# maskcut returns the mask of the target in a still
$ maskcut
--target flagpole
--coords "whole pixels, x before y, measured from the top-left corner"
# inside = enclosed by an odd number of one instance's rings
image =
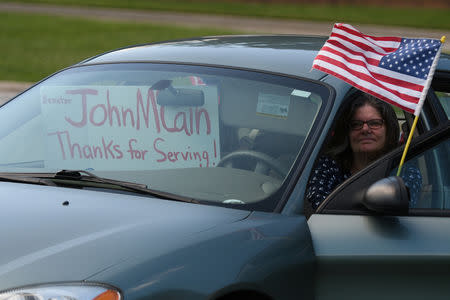
[[[406,156],[408,150],[415,130],[419,117],[421,109],[421,106],[418,113],[416,114],[406,143],[402,156],[396,176],[400,176],[401,172]],[[431,84],[432,74],[433,76],[435,66],[433,67],[430,73],[429,80],[429,81],[425,87],[424,86],[423,94],[424,92],[423,97],[426,97],[427,92],[430,84]],[[442,36],[440,40],[442,44],[446,42],[446,36]],[[437,58],[434,63],[436,65],[437,64],[437,60],[439,56],[435,57]],[[439,51],[441,50],[440,48]],[[420,100],[419,103],[421,102]]]
[[[401,171],[404,163],[407,152],[409,148],[415,128],[419,118],[419,115],[416,115],[413,124],[405,146],[402,156],[399,166],[396,176],[400,176]]]

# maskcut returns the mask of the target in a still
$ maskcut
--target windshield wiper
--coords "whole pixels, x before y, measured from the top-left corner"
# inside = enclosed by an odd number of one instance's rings
[[[107,188],[134,192],[140,194],[149,195],[169,200],[173,200],[191,203],[199,203],[197,200],[171,193],[148,188],[147,185],[131,182],[123,181],[100,177],[90,172],[83,170],[62,170],[56,173],[0,173],[0,180],[16,182],[54,186],[65,185],[80,185],[85,186],[90,184],[92,186],[99,187],[91,184],[100,184]]]
[[[147,185],[143,184],[136,183],[116,180],[105,178],[100,177],[88,171],[82,170],[61,170],[54,174],[51,178],[55,180],[65,180],[82,181],[99,183],[110,184],[127,189],[131,189],[148,190]]]
[[[33,176],[28,176],[31,174],[15,173],[0,173],[0,181],[12,182],[21,183],[25,183],[42,185],[53,186],[58,186],[53,181],[47,178],[41,178]]]
[[[100,177],[88,171],[82,170],[61,170],[54,175],[53,181],[64,180],[80,182],[99,183],[114,187],[117,187],[142,194],[154,196],[165,199],[185,202],[192,203],[199,203],[197,200],[179,195],[167,192],[151,189],[146,186],[148,185],[131,182],[123,181]]]

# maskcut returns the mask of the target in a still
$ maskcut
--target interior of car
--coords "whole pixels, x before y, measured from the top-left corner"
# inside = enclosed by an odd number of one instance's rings
[[[297,79],[238,70],[212,70],[191,66],[156,66],[156,71],[145,64],[126,65],[92,66],[85,68],[68,70],[31,89],[10,105],[5,105],[1,110],[22,116],[14,119],[15,125],[5,124],[0,150],[21,149],[12,155],[4,156],[0,164],[4,170],[23,172],[53,172],[65,169],[82,169],[103,177],[145,184],[152,188],[203,200],[230,203],[253,203],[266,199],[282,186],[305,142],[329,92],[319,84]],[[34,151],[29,151],[31,141]],[[91,91],[87,95],[79,91]]]

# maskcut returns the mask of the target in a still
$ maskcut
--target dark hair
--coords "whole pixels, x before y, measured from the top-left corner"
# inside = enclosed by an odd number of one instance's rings
[[[365,105],[369,105],[375,108],[379,113],[384,121],[386,128],[386,141],[383,149],[379,154],[379,156],[383,155],[398,146],[399,135],[400,131],[397,116],[391,105],[372,96],[367,94],[361,94],[348,103],[339,119],[336,123],[334,129],[334,134],[330,143],[329,149],[326,154],[336,160],[339,165],[345,170],[350,170],[352,159],[352,150],[350,146],[349,135],[349,122],[353,117],[357,109]]]

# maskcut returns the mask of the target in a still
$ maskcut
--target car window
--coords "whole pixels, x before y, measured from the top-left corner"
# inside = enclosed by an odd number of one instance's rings
[[[410,193],[410,208],[415,209],[450,209],[450,172],[449,168],[450,164],[450,160],[449,156],[450,150],[450,140],[446,139],[434,147],[418,155],[411,157],[407,160],[402,168],[401,176],[408,186]],[[391,175],[396,175],[398,167],[391,172]]]
[[[448,118],[449,120],[450,118],[450,91],[435,91],[438,98]]]
[[[404,111],[397,107],[370,96],[358,90],[353,90],[348,94],[335,118],[334,122],[327,134],[327,139],[323,144],[310,175],[306,191],[306,199],[310,202],[313,209],[317,208],[324,199],[339,186],[362,169],[352,170],[350,165],[354,156],[353,148],[350,137],[352,132],[359,132],[354,141],[357,144],[361,144],[355,147],[357,153],[360,149],[370,149],[377,143],[378,150],[371,152],[376,154],[373,160],[394,149],[399,147],[405,143],[409,135],[412,119],[410,114],[406,114]],[[385,111],[383,122],[379,127],[383,127],[385,131],[383,138],[379,138],[377,130],[370,129],[370,133],[363,130],[364,126],[369,127],[363,124],[360,128],[354,129],[350,129],[350,122],[353,117],[349,115],[350,108],[357,105],[360,107],[369,106],[383,104],[379,107],[380,111]],[[374,108],[378,117],[379,112]]]
[[[431,90],[440,106],[441,107],[436,109],[442,111],[441,119],[445,121],[450,119],[450,87],[449,83],[450,79],[450,72],[438,71],[435,75],[432,82],[430,91]]]
[[[86,170],[100,176],[144,184],[155,189],[222,204],[241,205],[263,202],[282,189],[296,160],[330,96],[330,89],[319,82],[270,74],[223,68],[167,64],[124,64],[96,65],[68,69],[42,82],[17,98],[0,108],[0,172],[52,172],[64,169]]]
[[[448,122],[413,140],[408,152],[407,159],[402,168],[401,176],[410,193],[410,215],[421,215],[446,216],[450,215],[449,207],[450,159],[449,123]],[[403,152],[403,148],[397,148],[374,162],[366,168],[348,179],[334,190],[317,209],[316,213],[349,214],[365,214],[369,213],[367,209],[362,203],[366,189],[379,180],[387,177],[396,175]]]
[[[411,125],[414,119],[413,115],[406,113],[402,110],[390,105],[395,113],[399,129],[399,133],[397,145],[392,147],[389,151],[378,157],[379,164],[371,167],[371,171],[363,169],[355,173],[350,173],[344,169],[343,160],[339,161],[332,156],[340,150],[339,145],[349,148],[348,136],[344,139],[340,139],[341,144],[335,144],[336,129],[346,126],[344,112],[338,112],[333,125],[327,135],[329,141],[325,141],[312,169],[306,189],[305,196],[305,210],[308,215],[317,209],[321,211],[364,211],[363,207],[354,204],[360,202],[358,197],[354,197],[351,193],[359,193],[377,180],[388,176],[391,169],[398,167],[398,163],[390,164],[390,156],[394,153],[401,157],[401,147],[405,145],[410,132]],[[428,176],[428,172],[437,172],[438,168],[433,166],[442,163],[448,167],[448,151],[443,151],[442,147],[414,159],[410,159],[405,165],[402,174],[412,195],[411,207],[424,208],[426,200],[431,194],[435,199],[439,193],[435,189],[446,190],[440,174],[441,182],[440,186],[430,182],[431,179],[437,178],[437,176]],[[434,124],[433,128],[422,131],[416,128],[412,141],[432,135],[443,126]],[[359,96],[360,92],[356,91],[348,95],[347,101],[351,102]],[[433,200],[433,205],[443,205],[442,194],[440,200]],[[423,123],[427,122],[421,114],[419,121]],[[431,159],[439,153],[442,159]],[[431,101],[425,103],[429,111]],[[340,186],[344,186],[345,192],[339,191]],[[351,181],[357,181],[358,185],[352,185]],[[391,175],[395,175],[396,171],[392,170]],[[332,195],[332,200],[328,199],[328,195]]]

